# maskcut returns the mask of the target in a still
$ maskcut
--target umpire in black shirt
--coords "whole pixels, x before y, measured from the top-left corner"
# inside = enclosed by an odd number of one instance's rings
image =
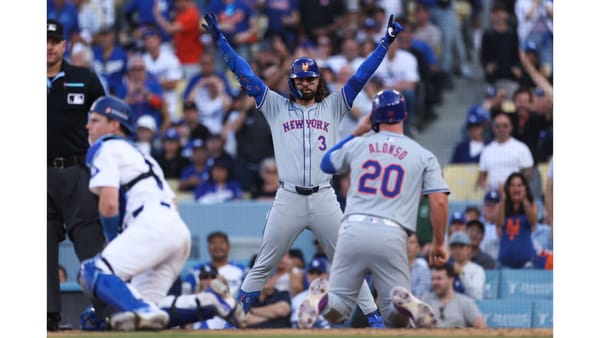
[[[58,269],[58,254],[59,244],[68,235],[74,246],[75,251],[80,261],[92,257],[102,250],[105,241],[97,208],[97,197],[90,192],[88,187],[90,174],[85,164],[85,157],[89,144],[86,126],[90,106],[98,97],[106,95],[98,77],[89,69],[71,65],[63,59],[66,47],[62,26],[58,21],[47,20],[47,195],[47,329],[53,331],[58,329],[61,309]]]

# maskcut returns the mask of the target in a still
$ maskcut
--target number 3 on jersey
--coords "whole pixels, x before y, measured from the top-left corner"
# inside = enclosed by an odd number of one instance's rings
[[[319,140],[320,144],[318,148],[319,150],[324,151],[327,149],[326,140],[325,136],[322,135],[318,137],[318,142]]]
[[[389,198],[395,198],[400,192],[404,175],[404,169],[399,165],[395,164],[391,164],[382,169],[380,162],[369,160],[363,163],[362,167],[366,172],[360,177],[359,182],[358,191],[362,193],[371,194],[376,194],[379,190],[383,196]],[[380,181],[379,186],[377,186],[377,181]]]

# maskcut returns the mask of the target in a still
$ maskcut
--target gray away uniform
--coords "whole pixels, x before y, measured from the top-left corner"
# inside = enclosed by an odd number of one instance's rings
[[[324,310],[324,314],[332,308],[347,315],[353,310],[353,301],[365,274],[370,272],[379,295],[382,315],[387,325],[393,327],[399,327],[399,314],[394,308],[389,295],[392,288],[398,285],[410,290],[409,268],[407,254],[407,239],[409,232],[416,231],[417,212],[421,196],[434,192],[449,192],[449,188],[443,178],[441,169],[437,159],[432,153],[408,137],[400,134],[384,131],[352,139],[330,155],[330,160],[337,172],[345,173],[350,171],[351,181],[344,218],[339,234],[336,255],[331,268],[328,307]]]

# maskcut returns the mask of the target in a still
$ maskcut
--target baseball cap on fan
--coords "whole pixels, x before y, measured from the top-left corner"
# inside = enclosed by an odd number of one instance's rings
[[[218,272],[217,268],[210,264],[206,264],[201,267],[199,274],[199,279],[211,278],[212,279],[216,278],[218,274]]]
[[[489,190],[489,191],[485,193],[484,199],[484,203],[487,204],[494,204],[499,202],[500,200],[500,196],[498,191],[494,190]]]
[[[312,260],[306,269],[308,273],[314,272],[318,272],[320,274],[327,272],[327,266],[326,262],[322,259],[317,258]]]
[[[49,19],[48,21],[47,19],[47,38],[53,38],[59,40],[64,40],[64,30],[63,25],[59,22],[58,21]]]

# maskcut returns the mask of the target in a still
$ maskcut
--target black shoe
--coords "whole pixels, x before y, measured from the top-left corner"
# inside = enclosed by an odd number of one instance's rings
[[[61,318],[60,313],[53,312],[49,312],[48,314],[47,312],[47,331],[58,331],[59,329],[59,324],[61,320]]]

